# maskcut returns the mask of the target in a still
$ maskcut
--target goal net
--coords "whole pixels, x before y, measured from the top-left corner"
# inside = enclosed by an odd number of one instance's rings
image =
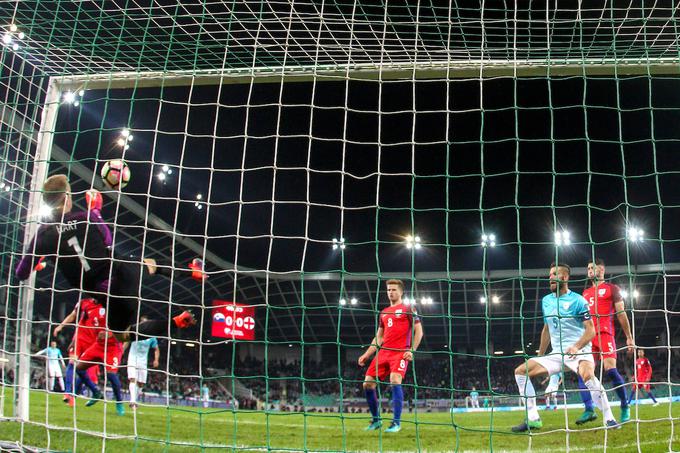
[[[680,196],[677,192],[680,92],[677,8],[673,3],[587,2],[400,2],[258,1],[53,1],[8,1],[0,5],[0,145],[0,333],[0,448],[60,450],[226,448],[234,450],[375,451],[677,450],[678,322]],[[78,373],[67,371],[84,361],[68,349],[86,315],[79,301],[91,296],[84,282],[74,288],[65,277],[63,257],[47,254],[44,268],[21,280],[16,269],[23,257],[40,255],[29,243],[41,226],[72,227],[44,203],[43,182],[54,174],[68,175],[74,210],[89,212],[85,194],[94,188],[103,194],[102,216],[115,266],[140,269],[133,302],[135,323],[147,317],[163,325],[155,339],[133,326],[150,351],[120,353],[106,347],[90,369],[101,398],[91,389],[80,390]],[[550,293],[549,272],[552,261],[571,265],[570,290],[580,294],[591,284],[586,265],[597,258],[606,261],[606,280],[619,286],[625,311],[594,317],[595,325],[613,322],[612,350],[621,382],[597,362],[595,370],[619,422],[630,396],[630,419],[617,430],[605,430],[603,414],[586,425],[575,424],[584,408],[575,373],[566,370],[552,402],[546,402],[544,375],[533,378],[543,428],[519,434],[511,430],[528,417],[531,398],[518,388],[514,370],[537,355],[544,326],[542,299]],[[363,384],[370,367],[360,359],[383,326],[383,310],[390,305],[385,283],[393,278],[404,282],[403,305],[416,312],[423,334],[412,361],[402,359],[377,377],[377,404],[383,427],[365,432],[372,419]],[[103,184],[101,169],[112,160],[124,160],[132,176],[126,187],[114,190]],[[191,310],[198,324],[177,332],[173,316]],[[401,409],[400,433],[384,432]],[[625,318],[636,346],[627,348]],[[645,357],[652,368],[648,380],[641,366]],[[142,265],[144,258],[157,260],[153,270]],[[108,316],[120,309],[109,303]]]

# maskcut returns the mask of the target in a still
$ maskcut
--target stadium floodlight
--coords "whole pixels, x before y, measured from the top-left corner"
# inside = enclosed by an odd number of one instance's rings
[[[12,35],[9,33],[5,33],[3,36],[2,40],[4,44],[8,45],[11,44],[12,40]]]
[[[481,245],[483,248],[492,247],[492,248],[496,246],[496,235],[494,234],[483,234],[482,237]]]
[[[643,242],[644,240],[644,231],[641,229],[634,227],[629,227],[627,233],[627,237],[629,241],[634,243],[637,242]]]
[[[169,166],[167,165],[163,165],[162,167],[162,171],[167,173],[169,170]]]
[[[166,173],[165,173],[162,172],[157,174],[157,177],[159,180],[164,182],[166,179]]]
[[[503,355],[504,353],[504,351],[496,351],[495,350],[494,355]]]
[[[351,298],[350,300],[350,304],[353,305],[357,305],[358,301],[356,298]]]
[[[421,238],[418,236],[407,235],[405,239],[405,244],[408,250],[409,249],[420,249],[422,245],[421,242]]]
[[[560,246],[567,246],[571,245],[571,239],[570,232],[566,230],[561,230],[563,231],[557,231],[554,233],[554,237],[555,245],[559,247]]]
[[[479,300],[480,300],[480,303],[485,304],[487,302],[487,298],[485,296],[481,296]]]
[[[195,344],[191,342],[188,342],[184,345],[187,347],[191,348],[195,347]]]
[[[332,249],[335,250],[339,249],[344,250],[346,247],[345,243],[345,239],[346,238],[342,237],[340,239],[334,238],[332,240]]]
[[[629,294],[627,290],[621,289],[620,292],[620,296],[624,299],[628,298]]]
[[[12,46],[12,48],[15,52],[16,51],[19,49],[19,44],[15,42]]]
[[[522,354],[525,352],[522,350],[516,350],[515,349],[514,354]]]
[[[638,290],[636,289],[634,289],[632,293],[633,299],[638,299],[639,295],[640,295]]]
[[[492,303],[496,304],[500,303],[500,299],[499,296],[495,295],[493,296],[492,297]]]
[[[52,208],[48,205],[44,203],[40,205],[39,210],[39,214],[41,218],[46,218],[51,217],[52,213]]]
[[[432,305],[433,303],[433,299],[430,297],[425,297],[421,298],[421,304],[424,305]]]
[[[25,38],[25,34],[24,32],[20,32],[18,35],[18,37],[21,41],[22,40]]]
[[[345,306],[347,303],[346,299],[342,298],[339,300],[339,304],[342,306]]]
[[[196,195],[196,199],[198,200],[202,200],[203,197],[201,193],[199,193]]]
[[[18,30],[18,26],[14,23],[10,25],[10,31],[12,32],[16,32]]]
[[[122,147],[123,147],[124,150],[128,150],[130,147],[129,142],[133,141],[133,136],[128,128],[123,128],[125,129],[121,130],[119,139],[117,140],[117,144]]]
[[[75,93],[71,91],[68,91],[64,93],[63,98],[64,103],[71,104],[73,104],[74,103],[76,99],[76,95]]]

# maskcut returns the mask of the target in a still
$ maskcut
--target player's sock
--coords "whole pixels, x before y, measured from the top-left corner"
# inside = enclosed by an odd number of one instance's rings
[[[655,397],[654,396],[651,391],[647,391],[649,392],[646,392],[648,396],[648,398],[649,396],[656,405],[657,401]]]
[[[84,388],[83,390],[84,385],[82,381],[78,375],[75,380],[75,384],[74,391],[73,390],[74,395],[82,395]]]
[[[87,370],[77,370],[76,368],[76,373],[79,377],[82,383],[83,384],[89,389],[90,389],[93,394],[97,394],[100,393],[99,388],[92,382],[87,373]]]
[[[129,382],[130,402],[132,404],[136,403],[137,392],[137,386],[136,382]]]
[[[119,402],[122,401],[121,384],[118,375],[115,373],[110,372],[106,374],[111,384],[115,399]]]
[[[51,391],[55,390],[54,389],[55,378],[54,377],[50,377],[49,380],[49,386],[48,390]]]
[[[400,423],[401,416],[403,404],[403,388],[399,383],[398,385],[392,385],[393,412],[393,423]]]
[[[581,398],[587,411],[594,411],[593,403],[590,391],[580,376],[581,375],[577,375],[578,385]]]
[[[594,376],[588,381],[584,383],[590,391],[592,399],[597,407],[602,411],[605,421],[613,420],[614,418],[613,414],[610,407],[606,393],[602,389],[601,382]]]
[[[519,390],[520,397],[526,397],[527,418],[531,421],[541,420],[536,406],[535,390],[531,381],[526,375],[517,375],[516,373],[515,377]]]
[[[615,387],[615,391],[619,398],[621,403],[621,407],[628,407],[628,401],[626,393],[625,384],[624,380],[616,368],[612,368],[605,373]]]
[[[58,380],[60,387],[61,391],[64,392],[65,392],[65,386],[64,379],[63,377],[59,377]]]
[[[365,394],[369,409],[373,418],[373,421],[379,421],[379,406],[376,389],[366,389]]]
[[[66,369],[65,376],[65,393],[69,394],[72,393],[73,387],[73,383],[74,367],[73,363],[69,363]]]

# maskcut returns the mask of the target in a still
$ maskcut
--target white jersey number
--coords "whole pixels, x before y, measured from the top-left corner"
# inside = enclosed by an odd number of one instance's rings
[[[393,322],[392,318],[388,318],[387,327],[391,327],[393,326]]]
[[[87,260],[85,259],[83,251],[79,243],[78,238],[74,236],[70,238],[67,242],[75,251],[78,255],[82,267],[85,272],[92,270]]]

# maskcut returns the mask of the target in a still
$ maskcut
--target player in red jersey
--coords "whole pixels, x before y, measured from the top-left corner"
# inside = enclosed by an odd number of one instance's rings
[[[597,259],[588,263],[587,270],[589,285],[582,294],[588,303],[595,326],[596,334],[592,341],[592,350],[595,361],[602,360],[605,375],[610,379],[620,400],[621,406],[621,423],[630,420],[630,411],[623,378],[617,370],[617,350],[615,340],[614,317],[617,319],[626,337],[626,343],[629,351],[633,352],[634,342],[623,299],[618,286],[604,281],[605,271],[605,262],[601,259]],[[575,423],[582,424],[597,418],[588,402],[589,398],[583,393],[586,410]],[[579,387],[583,390],[586,386],[579,381]]]
[[[650,383],[652,375],[652,367],[650,361],[645,356],[645,351],[642,349],[638,349],[638,358],[636,361],[636,366],[635,371],[636,375],[636,379],[630,394],[628,402],[630,404],[633,398],[637,399],[637,393],[639,389],[643,389],[647,394],[648,397],[654,402],[654,406],[658,406],[659,404],[651,391],[651,387]]]
[[[71,322],[81,313],[76,334],[74,349],[77,357],[75,369],[79,377],[92,392],[92,399],[88,401],[87,406],[95,404],[102,396],[100,390],[89,378],[87,372],[100,364],[105,364],[107,377],[110,382],[117,402],[116,407],[118,415],[124,415],[124,408],[122,402],[121,386],[117,375],[117,371],[123,351],[122,344],[105,328],[107,316],[105,308],[94,299],[82,299],[74,310],[55,330],[55,335],[59,333],[65,324]]]
[[[379,413],[379,404],[376,391],[377,384],[376,378],[383,382],[388,378],[392,389],[392,395],[394,410],[393,422],[386,431],[391,433],[401,431],[400,420],[403,403],[403,392],[401,384],[408,367],[408,362],[413,361],[413,353],[418,347],[423,336],[423,329],[415,309],[411,306],[402,302],[404,287],[402,280],[389,280],[385,283],[390,306],[381,311],[379,319],[379,327],[375,336],[366,352],[358,360],[358,364],[363,367],[374,353],[379,351],[368,367],[363,385],[370,411],[372,415],[372,420],[366,430],[375,430],[380,428],[382,424]]]
[[[78,394],[81,383],[77,380],[75,384],[75,392],[72,391],[74,387],[74,374],[75,364],[79,356],[97,340],[98,323],[101,316],[100,311],[105,314],[105,309],[92,298],[86,298],[77,303],[74,309],[54,330],[53,334],[56,338],[65,326],[72,324],[77,318],[78,320],[72,342],[72,347],[69,347],[69,364],[66,371],[66,384],[64,401],[73,406],[73,393]],[[92,384],[95,384],[97,380],[96,367],[88,370],[87,376]],[[91,390],[92,387],[86,384]]]

